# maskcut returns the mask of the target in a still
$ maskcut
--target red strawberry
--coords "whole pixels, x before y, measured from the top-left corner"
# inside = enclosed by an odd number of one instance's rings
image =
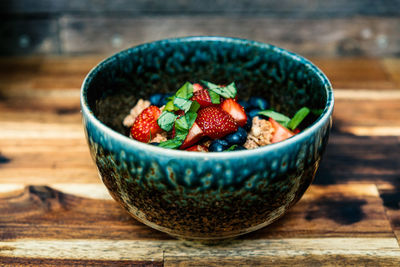
[[[268,118],[271,123],[273,128],[274,128],[274,132],[272,138],[271,143],[276,143],[282,141],[291,137],[295,134],[288,129],[283,126],[272,118]]]
[[[131,129],[131,137],[141,142],[148,143],[152,137],[163,130],[158,126],[157,120],[161,113],[160,109],[156,106],[152,105],[143,110],[136,119]]]
[[[199,126],[203,131],[205,135],[211,138],[216,139],[221,138],[230,133],[237,131],[238,126],[232,117],[218,106],[210,106],[199,110],[196,121]]]
[[[198,83],[194,83],[193,86],[193,93],[194,93],[204,88],[203,87],[202,85]]]
[[[208,90],[204,89],[201,89],[195,92],[194,93],[191,99],[193,101],[197,101],[200,105],[201,107],[205,107],[213,105],[211,98],[209,94]]]
[[[193,125],[190,129],[184,141],[180,147],[180,149],[184,149],[190,146],[191,146],[200,140],[204,135],[203,131],[202,130],[196,122],[195,121]]]
[[[225,99],[223,103],[221,104],[221,108],[233,117],[233,118],[237,123],[238,125],[242,127],[246,124],[247,118],[246,112],[245,111],[243,107],[237,102],[234,99],[230,98],[229,99]]]
[[[190,147],[184,150],[188,151],[203,152],[208,152],[208,148],[204,146],[200,145],[195,145]]]

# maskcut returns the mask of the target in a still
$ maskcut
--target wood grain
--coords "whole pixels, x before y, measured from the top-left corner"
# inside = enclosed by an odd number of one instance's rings
[[[334,126],[326,153],[313,184],[300,201],[283,217],[270,226],[228,242],[211,246],[175,240],[132,219],[109,195],[99,178],[95,166],[92,162],[82,130],[79,108],[79,86],[87,71],[101,59],[97,57],[38,57],[19,59],[0,59],[0,264],[34,266],[74,265],[196,266],[246,265],[251,266],[268,264],[278,266],[298,265],[311,266],[343,265],[394,266],[400,265],[400,186],[398,180],[400,176],[400,123],[398,119],[400,107],[399,65],[399,59],[313,59],[332,79],[334,86],[340,85],[341,89],[335,90]]]
[[[325,73],[332,83],[334,89],[372,89],[376,90],[389,89],[398,89],[400,88],[397,82],[395,82],[394,77],[388,75],[390,66],[393,72],[399,71],[400,67],[393,64],[390,65],[386,64],[384,65],[382,60],[375,58],[369,58],[349,57],[341,58],[335,57],[337,58],[311,58],[312,61]],[[397,62],[395,58],[393,62]]]
[[[3,40],[0,43],[0,55],[7,55],[18,54],[20,55],[29,54],[33,52],[37,54],[58,54],[60,45],[58,35],[58,20],[53,18],[44,18],[22,19],[17,17],[5,18],[3,16],[0,26],[0,38]]]
[[[29,240],[5,242],[0,242],[0,256],[18,258],[45,258],[73,260],[78,259],[87,260],[91,259],[102,260],[134,260],[144,257],[153,261],[163,260],[164,266],[221,266],[221,264],[257,264],[266,263],[285,264],[298,262],[314,264],[328,264],[339,263],[344,265],[366,263],[376,266],[388,266],[400,263],[400,250],[395,238],[323,238],[307,239],[297,238],[295,239],[244,240],[238,240],[210,247],[206,245],[177,241],[133,241],[119,240],[115,241],[99,240],[79,240],[69,241],[41,240]]]
[[[270,42],[291,49],[304,55],[345,56],[397,56],[399,52],[399,17],[400,3],[396,0],[353,0],[350,4],[344,0],[331,1],[325,0],[292,1],[288,0],[279,1],[263,0],[248,1],[244,0],[234,1],[224,0],[214,1],[210,0],[200,1],[133,1],[121,0],[117,1],[95,0],[86,1],[72,0],[51,1],[47,0],[2,0],[0,4],[0,13],[4,19],[0,27],[0,38],[5,41],[0,43],[0,54],[4,55],[17,54],[33,54],[111,53],[138,43],[162,38],[189,35],[215,35],[236,36]]]
[[[224,17],[216,15],[193,16],[189,18],[181,16],[139,17],[134,18],[128,17],[87,17],[66,15],[60,19],[60,37],[63,53],[71,54],[76,53],[97,53],[112,52],[145,42],[174,37],[200,35],[213,35],[239,37],[273,44],[307,56],[389,56],[399,52],[400,28],[397,18],[374,18],[370,17],[338,18],[327,20],[316,19],[270,18],[265,18],[261,16],[228,16]],[[365,29],[369,32],[367,38],[362,37]]]
[[[54,259],[44,258],[10,257],[6,257],[0,256],[0,262],[7,266],[26,266],[30,267],[35,266],[45,267],[64,266],[93,266],[97,267],[110,266],[124,266],[147,267],[160,267],[164,266],[162,261],[158,262],[152,261],[136,261],[124,260],[120,261],[108,260],[85,260],[81,259],[77,260],[69,259]]]
[[[223,0],[218,1],[206,0],[199,3],[195,1],[131,1],[125,0],[115,1],[97,0],[81,1],[77,0],[63,1],[40,0],[31,5],[31,0],[2,0],[0,7],[0,12],[8,14],[51,14],[56,15],[60,13],[97,14],[119,14],[123,15],[164,14],[178,14],[182,15],[209,14],[261,14],[274,17],[279,16],[293,17],[320,18],[345,17],[357,15],[382,16],[394,16],[399,14],[400,5],[397,1],[383,0],[378,3],[372,0],[353,0],[350,5],[346,0],[328,1],[319,1],[315,0],[303,1],[296,1],[284,0],[279,2],[268,0],[256,0],[252,1],[240,0],[235,1]]]
[[[391,226],[400,244],[400,183],[398,179],[395,183],[389,184],[382,184],[378,185],[379,192],[381,197],[382,198],[386,213],[391,223]]]
[[[167,235],[151,229],[133,219],[119,207],[117,203],[109,199],[102,184],[86,186],[87,192],[77,184],[73,185],[65,184],[67,194],[47,186],[29,186],[22,190],[8,185],[8,188],[18,190],[0,193],[0,239],[10,240],[43,238],[60,239],[79,239],[86,238],[115,240],[119,239],[142,240],[170,239]],[[292,208],[286,216],[276,222],[271,226],[245,236],[244,239],[255,239],[301,237],[394,237],[376,187],[371,184],[353,184],[350,185],[312,186],[298,204]],[[63,185],[55,185],[59,190],[64,190]],[[95,188],[97,193],[89,192]]]
[[[398,88],[399,87],[400,89],[400,59],[398,58],[388,58],[383,60],[383,64],[388,74],[389,78],[395,82]]]

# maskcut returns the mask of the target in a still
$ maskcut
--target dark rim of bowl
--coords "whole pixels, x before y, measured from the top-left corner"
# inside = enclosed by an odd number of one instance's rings
[[[233,157],[237,158],[248,155],[263,154],[267,152],[275,150],[290,144],[295,143],[299,140],[303,140],[311,135],[319,129],[332,114],[334,105],[334,100],[333,89],[329,81],[323,72],[310,61],[294,53],[273,45],[250,40],[230,37],[208,36],[195,36],[191,37],[186,37],[166,39],[147,43],[132,47],[118,52],[102,61],[92,68],[85,78],[82,84],[80,98],[82,113],[99,129],[114,139],[122,143],[128,148],[130,147],[156,153],[174,156],[189,156],[197,158],[222,158]],[[224,152],[195,152],[163,148],[140,142],[130,138],[110,128],[95,117],[87,102],[87,96],[86,92],[90,83],[93,78],[104,66],[113,61],[120,55],[126,53],[132,53],[150,44],[184,42],[198,42],[200,41],[227,42],[245,45],[249,45],[266,49],[272,50],[280,55],[288,57],[303,64],[314,73],[318,76],[325,88],[326,96],[326,105],[321,115],[307,128],[298,134],[284,141],[260,147],[255,149]]]

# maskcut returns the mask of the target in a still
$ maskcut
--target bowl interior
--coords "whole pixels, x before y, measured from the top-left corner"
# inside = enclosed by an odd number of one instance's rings
[[[245,99],[251,96],[260,96],[266,98],[275,110],[291,116],[301,107],[306,106],[312,109],[324,109],[327,104],[327,80],[319,73],[318,69],[306,60],[282,49],[269,45],[245,40],[216,37],[193,37],[177,39],[165,40],[146,44],[123,51],[100,63],[88,76],[84,88],[86,99],[90,109],[99,120],[116,131],[127,136],[129,130],[122,125],[122,120],[139,98],[147,99],[152,94],[158,92],[164,93],[174,92],[187,81],[194,82],[201,80],[207,80],[217,84],[227,84],[234,81],[237,86],[240,99]],[[303,126],[309,126],[318,116],[308,119]]]

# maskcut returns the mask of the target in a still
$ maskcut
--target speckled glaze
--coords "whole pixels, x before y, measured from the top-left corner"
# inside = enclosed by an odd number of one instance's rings
[[[82,85],[81,100],[84,127],[92,156],[96,164],[102,180],[115,200],[119,202],[129,213],[140,221],[156,229],[178,237],[193,239],[215,239],[232,237],[253,231],[269,224],[281,216],[298,201],[313,180],[329,136],[333,106],[333,95],[331,85],[322,72],[307,60],[285,50],[266,44],[246,40],[221,37],[190,37],[164,40],[146,44],[123,51],[103,61],[90,72]],[[251,96],[263,96],[279,111],[291,116],[302,106],[324,110],[321,116],[312,121],[307,129],[286,141],[252,150],[215,153],[202,153],[165,149],[138,142],[127,137],[128,130],[122,126],[122,119],[139,98],[147,98],[154,92],[173,92],[186,81],[196,82],[201,79],[208,80],[218,84],[224,84],[236,81],[241,99]]]

